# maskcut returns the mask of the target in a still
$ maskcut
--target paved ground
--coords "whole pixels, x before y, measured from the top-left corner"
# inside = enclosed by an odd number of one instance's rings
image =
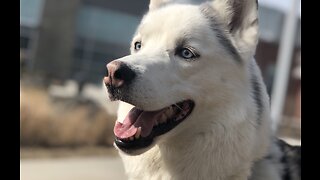
[[[99,155],[101,156],[81,157],[68,157],[50,158],[50,156],[46,158],[24,158],[20,160],[20,166],[21,176],[20,180],[126,180],[126,177],[124,173],[124,170],[121,159],[116,155],[109,156],[105,155],[105,156]],[[289,138],[282,138],[287,142],[294,145],[301,145],[301,140],[297,140]]]
[[[121,161],[119,157],[112,157],[107,156],[103,157],[90,157],[68,158],[42,159],[22,159],[20,165],[20,180],[125,180],[126,178],[124,173],[124,169]]]

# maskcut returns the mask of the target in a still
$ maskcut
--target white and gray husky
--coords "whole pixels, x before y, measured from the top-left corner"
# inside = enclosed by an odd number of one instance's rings
[[[142,180],[258,180],[293,180],[300,179],[300,147],[293,147],[274,137],[270,129],[270,121],[269,98],[258,67],[254,59],[255,52],[258,39],[258,6],[256,0],[216,0],[198,5],[166,0],[151,0],[148,13],[144,16],[134,36],[131,46],[131,55],[117,59],[107,64],[108,73],[104,79],[110,100],[121,100],[118,112],[118,118],[114,128],[115,138],[115,146],[119,151],[124,163],[125,169],[129,179]]]

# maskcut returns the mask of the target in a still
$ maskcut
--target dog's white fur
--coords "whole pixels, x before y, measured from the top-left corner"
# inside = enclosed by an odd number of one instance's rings
[[[229,32],[226,29],[225,33],[239,53],[242,62],[235,61],[233,57],[222,45],[201,12],[199,6],[173,3],[168,0],[150,0],[150,10],[143,19],[132,41],[132,47],[136,41],[142,41],[142,49],[136,53],[132,48],[132,54],[118,60],[128,64],[139,72],[139,77],[132,85],[130,93],[131,103],[145,110],[156,110],[186,99],[193,99],[196,106],[187,119],[169,132],[157,138],[154,146],[143,154],[135,156],[131,156],[120,151],[129,179],[144,180],[166,179],[179,180],[203,180],[207,179],[220,180],[247,180],[250,175],[253,164],[268,153],[270,141],[269,110],[269,100],[262,79],[260,71],[253,57],[258,39],[258,28],[256,23],[257,11],[254,0],[243,0],[242,23]],[[214,11],[214,15],[225,30],[233,20],[234,13],[230,4],[233,0],[215,0],[210,4]],[[173,51],[179,38],[190,38],[187,42],[199,52],[200,58],[193,61],[187,61],[175,56]],[[255,164],[255,174],[259,174],[255,179],[277,179],[276,175],[271,174],[275,171],[266,162],[262,161]],[[250,80],[254,74],[261,88],[260,98],[263,105],[262,114],[257,115],[257,106],[253,97],[253,88]],[[133,106],[121,101],[118,111],[118,121],[122,121],[128,112]]]

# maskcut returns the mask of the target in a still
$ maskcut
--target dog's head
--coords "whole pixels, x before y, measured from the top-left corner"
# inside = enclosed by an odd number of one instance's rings
[[[134,106],[128,113],[123,122],[116,122],[114,130],[116,137],[115,144],[122,150],[130,154],[140,153],[146,151],[160,135],[168,134],[165,138],[170,138],[170,135],[182,133],[185,128],[193,126],[199,123],[195,114],[200,115],[204,107],[214,107],[231,101],[235,91],[245,91],[247,69],[249,61],[254,54],[258,36],[257,3],[253,0],[217,0],[199,5],[182,4],[165,0],[151,0],[148,13],[143,18],[134,36],[131,46],[131,55],[114,60],[107,65],[108,74],[104,79],[111,100],[119,100],[129,103]]]

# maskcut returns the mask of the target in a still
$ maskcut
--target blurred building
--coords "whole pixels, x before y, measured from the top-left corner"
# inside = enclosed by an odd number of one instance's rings
[[[128,54],[131,39],[140,20],[143,14],[147,11],[149,0],[141,0],[137,1],[127,0],[108,1],[106,0],[74,0],[70,1],[58,0],[20,0],[20,56],[21,70],[22,74],[28,74],[39,78],[48,83],[55,81],[63,82],[68,79],[73,79],[81,84],[86,83],[101,83],[101,80],[105,73],[105,66],[109,61]],[[262,70],[263,76],[268,88],[268,92],[271,93],[273,78],[278,52],[280,38],[282,34],[282,30],[285,14],[281,9],[274,8],[260,3],[259,11],[260,19],[260,40],[256,54],[256,58]],[[296,34],[295,46],[294,51],[289,85],[284,112],[285,116],[294,117],[300,122],[300,75],[299,71],[301,58],[300,59],[301,43],[301,18],[299,18]]]
[[[20,43],[22,71],[36,76],[43,77],[46,81],[55,80],[63,81],[67,79],[73,79],[82,82],[100,83],[105,71],[106,62],[125,55],[129,53],[129,43],[141,17],[147,9],[148,1],[146,0],[133,1],[123,0],[114,1],[96,0],[75,0],[71,1],[55,0],[20,0]]]
[[[272,95],[272,88],[274,80],[276,61],[278,60],[280,39],[283,35],[283,28],[285,23],[286,13],[290,7],[290,3],[294,0],[283,0],[278,2],[275,0],[260,0],[259,14],[260,18],[260,38],[256,53],[256,59],[261,69],[264,80],[266,84],[269,95]],[[282,127],[293,130],[290,132],[292,136],[301,137],[301,98],[300,94],[301,90],[301,11],[297,13],[297,23],[295,31],[295,36],[292,55],[291,66],[289,74],[289,79],[281,120],[280,131]],[[274,5],[278,3],[278,7]],[[285,7],[286,3],[289,7]]]

